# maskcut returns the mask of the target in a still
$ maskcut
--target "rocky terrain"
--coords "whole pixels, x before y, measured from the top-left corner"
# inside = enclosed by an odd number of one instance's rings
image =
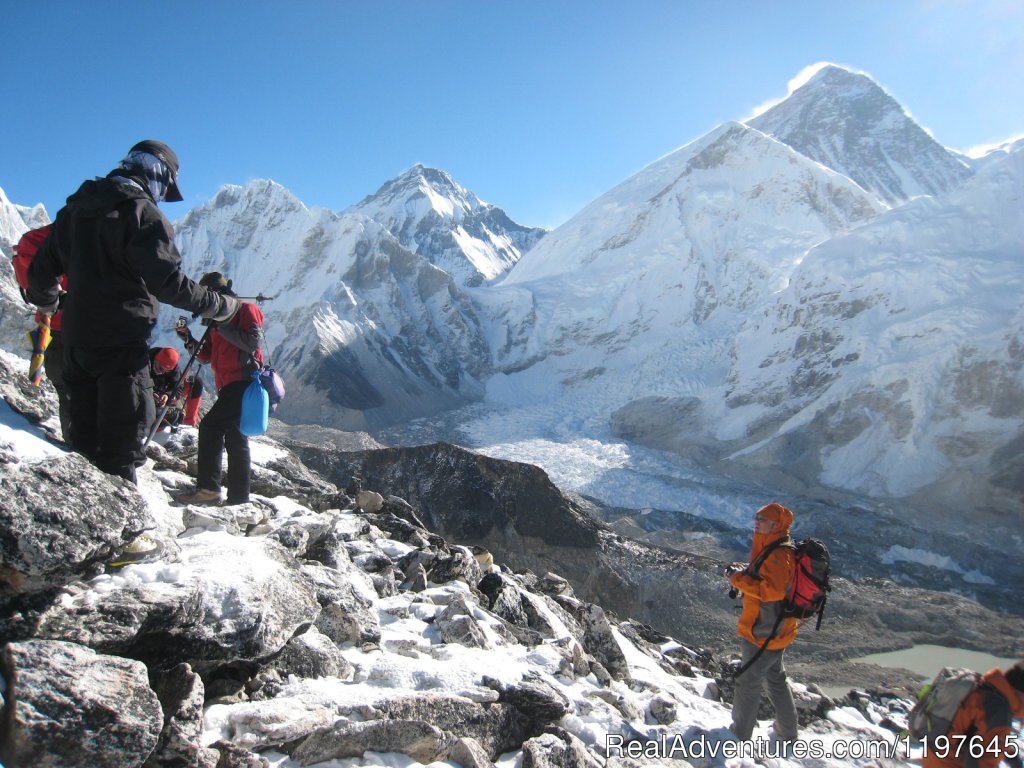
[[[686,743],[727,740],[729,684],[718,649],[730,646],[735,615],[712,558],[670,552],[625,539],[592,518],[585,503],[562,496],[537,468],[498,461],[446,445],[366,450],[367,437],[310,428],[315,447],[293,426],[254,441],[254,502],[232,507],[172,506],[169,494],[188,485],[194,469],[195,431],[186,429],[152,451],[137,487],[104,475],[44,435],[54,426],[52,392],[26,385],[19,358],[0,354],[0,517],[0,634],[4,642],[0,760],[12,766],[355,766],[377,754],[405,754],[403,766],[447,761],[464,766],[634,766],[642,763],[607,752],[608,737],[642,744],[677,736]],[[839,632],[854,653],[926,639],[981,644],[971,626],[985,626],[985,644],[1018,653],[1021,623],[954,597],[884,583],[839,579],[823,639],[804,633],[803,656],[832,660]],[[892,737],[908,702],[890,692],[860,693],[838,703],[800,681],[796,684],[806,735],[825,740]],[[104,566],[113,552],[145,528],[166,547],[159,560],[120,568]]]

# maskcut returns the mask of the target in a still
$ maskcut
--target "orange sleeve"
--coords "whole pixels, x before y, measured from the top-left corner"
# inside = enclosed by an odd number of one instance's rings
[[[779,547],[766,558],[759,571],[759,578],[749,575],[744,571],[734,574],[730,580],[731,584],[745,594],[756,598],[762,602],[773,602],[783,600],[786,595],[793,567],[793,560],[792,553],[788,547]]]

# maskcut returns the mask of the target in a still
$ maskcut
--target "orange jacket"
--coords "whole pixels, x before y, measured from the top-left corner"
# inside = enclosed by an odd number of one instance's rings
[[[794,558],[792,549],[780,546],[768,555],[755,577],[745,570],[732,575],[729,582],[743,594],[743,606],[737,629],[737,635],[758,646],[762,646],[770,634],[779,616],[794,570]],[[750,563],[754,562],[767,545],[779,539],[788,539],[794,513],[782,505],[773,503],[762,508],[758,513],[774,521],[775,527],[770,534],[755,533],[750,555]],[[784,618],[774,637],[767,645],[768,650],[777,650],[787,647],[796,638],[797,622],[795,618]]]
[[[993,669],[982,677],[983,687],[978,687],[967,696],[954,717],[948,732],[950,737],[949,754],[942,755],[931,744],[921,763],[924,768],[958,768],[967,764],[976,764],[980,768],[997,768],[1003,756],[1002,747],[1015,737],[1011,719],[1024,717],[1024,695],[1010,684],[999,669]],[[972,745],[983,753],[976,763],[970,758]],[[977,739],[973,741],[957,741],[956,736],[973,737],[976,733]],[[953,753],[961,745],[961,752],[959,756]]]

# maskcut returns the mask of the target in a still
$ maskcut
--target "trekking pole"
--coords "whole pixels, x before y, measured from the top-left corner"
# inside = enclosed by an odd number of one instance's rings
[[[261,292],[256,296],[237,296],[237,298],[241,300],[245,300],[256,301],[259,305],[266,301],[274,300],[277,297],[270,296],[266,296]]]
[[[159,430],[160,425],[169,408],[171,403],[178,399],[183,391],[185,379],[199,352],[207,340],[214,326],[210,325],[196,345],[185,367],[177,380],[171,393],[168,397],[167,403],[158,411],[156,419],[150,430],[147,438],[143,445],[143,451],[148,445]]]

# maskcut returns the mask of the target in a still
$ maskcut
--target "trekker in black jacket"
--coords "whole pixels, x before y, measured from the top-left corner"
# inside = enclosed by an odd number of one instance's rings
[[[105,177],[84,182],[57,214],[52,232],[29,269],[28,298],[43,309],[56,309],[59,300],[64,311],[65,379],[70,398],[70,440],[73,448],[90,458],[102,470],[135,482],[135,468],[145,462],[143,445],[155,415],[147,342],[162,302],[222,323],[237,313],[238,301],[196,284],[182,272],[171,225],[156,203],[182,201],[177,183],[178,161],[174,152],[162,142],[147,140],[134,145],[118,167]],[[57,278],[67,273],[70,291],[61,297]]]

